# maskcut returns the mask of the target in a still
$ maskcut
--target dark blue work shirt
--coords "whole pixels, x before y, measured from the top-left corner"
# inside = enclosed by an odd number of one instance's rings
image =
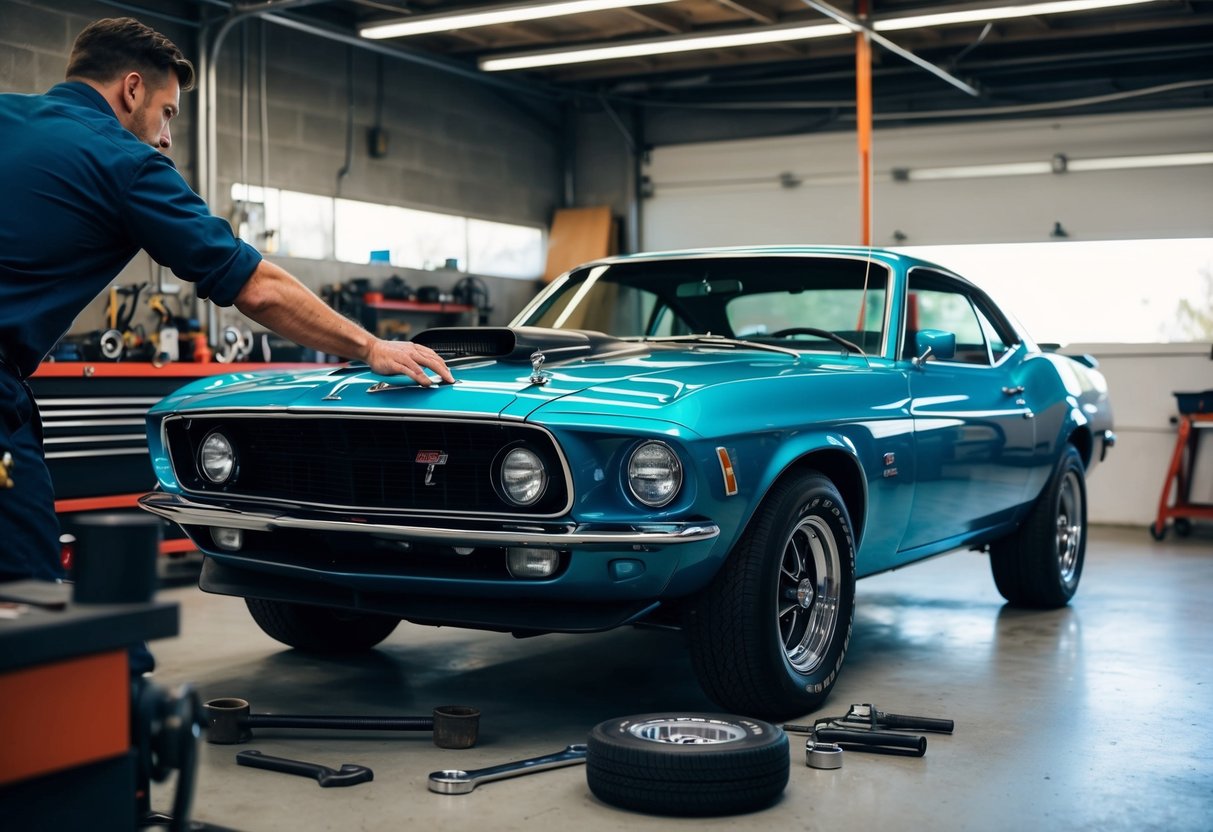
[[[0,94],[0,350],[26,375],[31,374],[85,306],[107,286],[141,248],[181,278],[196,284],[197,295],[230,306],[261,260],[257,250],[235,237],[226,221],[212,215],[203,200],[185,182],[170,159],[123,127],[104,98],[86,83],[66,81],[42,95]]]

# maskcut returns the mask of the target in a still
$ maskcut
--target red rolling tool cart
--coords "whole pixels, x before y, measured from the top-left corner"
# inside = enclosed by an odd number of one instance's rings
[[[1213,389],[1197,393],[1175,393],[1179,410],[1177,439],[1160,497],[1157,518],[1148,530],[1155,540],[1162,540],[1166,535],[1168,519],[1173,519],[1176,533],[1182,537],[1191,533],[1193,519],[1213,521],[1213,504],[1193,503],[1190,498],[1192,481],[1202,429],[1213,428]]]

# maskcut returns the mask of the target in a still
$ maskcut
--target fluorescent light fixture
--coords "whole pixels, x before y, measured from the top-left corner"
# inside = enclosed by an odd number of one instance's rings
[[[1086,159],[1070,159],[1067,163],[1067,171],[1085,171],[1171,167],[1213,164],[1213,152],[1195,152],[1158,155],[1151,155]]]
[[[552,52],[528,53],[480,60],[479,65],[483,71],[498,71],[524,69],[626,58],[794,41],[850,34],[850,30],[841,24],[824,23],[775,29],[768,28],[713,35],[666,38]]]
[[[614,44],[483,58],[479,62],[480,69],[486,71],[517,70],[684,52],[793,41],[853,34],[853,28],[840,24],[839,23],[749,29],[730,33],[680,36]],[[1056,0],[1047,2],[979,9],[959,9],[922,15],[873,21],[873,29],[879,32],[931,27],[953,24],[1086,11],[1152,2],[1157,0]]]
[[[904,172],[904,178],[913,181],[920,181],[1024,175],[1052,173],[1051,162],[1026,162],[916,169],[910,169]]]
[[[1065,157],[1061,165],[1056,162],[1057,157],[1049,161],[1031,161],[995,164],[913,169],[899,168],[893,170],[893,180],[898,181],[925,181],[1041,174],[1168,167],[1203,165],[1213,165],[1213,151],[1171,154],[1075,159]]]
[[[619,8],[672,2],[674,0],[566,0],[562,2],[500,6],[458,13],[422,15],[381,24],[370,25],[360,30],[360,36],[370,39],[387,39],[498,24],[519,22]]]
[[[1056,2],[1047,2],[1018,5],[948,11],[877,20],[873,24],[874,30],[881,32],[933,27],[952,24],[969,23],[1076,12],[1140,4],[1155,0],[1056,0]]]

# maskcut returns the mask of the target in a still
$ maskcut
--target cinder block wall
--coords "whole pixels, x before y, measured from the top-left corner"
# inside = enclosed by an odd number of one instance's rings
[[[380,58],[364,50],[353,49],[353,151],[349,174],[337,180],[346,158],[349,46],[271,24],[252,21],[230,31],[218,60],[218,184],[210,200],[214,214],[231,217],[230,185],[246,173],[253,184],[445,212],[491,220],[547,227],[562,196],[561,113],[557,103],[532,96],[516,96],[465,78],[387,57],[382,59],[382,108],[377,107]],[[101,17],[135,16],[172,38],[196,64],[199,54],[196,4],[161,0],[142,3],[158,13],[143,15],[97,0],[0,0],[0,92],[40,93],[62,80],[73,39],[88,22]],[[197,190],[195,165],[198,94],[183,95],[183,113],[174,121],[172,159]],[[532,281],[486,278],[493,305],[491,324],[504,324],[538,288]],[[367,266],[294,259],[281,262],[313,288],[369,272]],[[261,171],[260,76],[261,27],[265,27],[269,165]],[[387,158],[370,159],[366,131],[375,124],[380,110],[379,122],[391,135]],[[119,278],[122,284],[148,280],[153,265],[141,254]],[[78,320],[74,331],[88,331],[102,325],[104,302],[99,298]],[[242,37],[247,45],[248,133],[242,138]],[[444,287],[458,279],[459,274],[435,273],[432,283]],[[240,322],[233,311],[224,315],[224,322]],[[421,285],[420,275],[408,278],[411,285]]]

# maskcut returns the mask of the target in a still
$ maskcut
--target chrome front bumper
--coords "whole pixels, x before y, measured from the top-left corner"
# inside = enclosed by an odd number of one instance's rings
[[[140,507],[180,525],[232,528],[254,531],[301,530],[362,534],[385,538],[450,545],[571,547],[576,546],[626,547],[631,546],[659,546],[698,542],[720,536],[719,526],[710,522],[693,522],[617,525],[605,524],[478,522],[455,528],[432,524],[450,522],[450,518],[425,518],[426,525],[412,525],[422,518],[404,518],[380,515],[352,516],[348,514],[298,511],[290,514],[268,510],[263,506],[251,508],[196,502],[180,495],[154,491],[139,498]]]

